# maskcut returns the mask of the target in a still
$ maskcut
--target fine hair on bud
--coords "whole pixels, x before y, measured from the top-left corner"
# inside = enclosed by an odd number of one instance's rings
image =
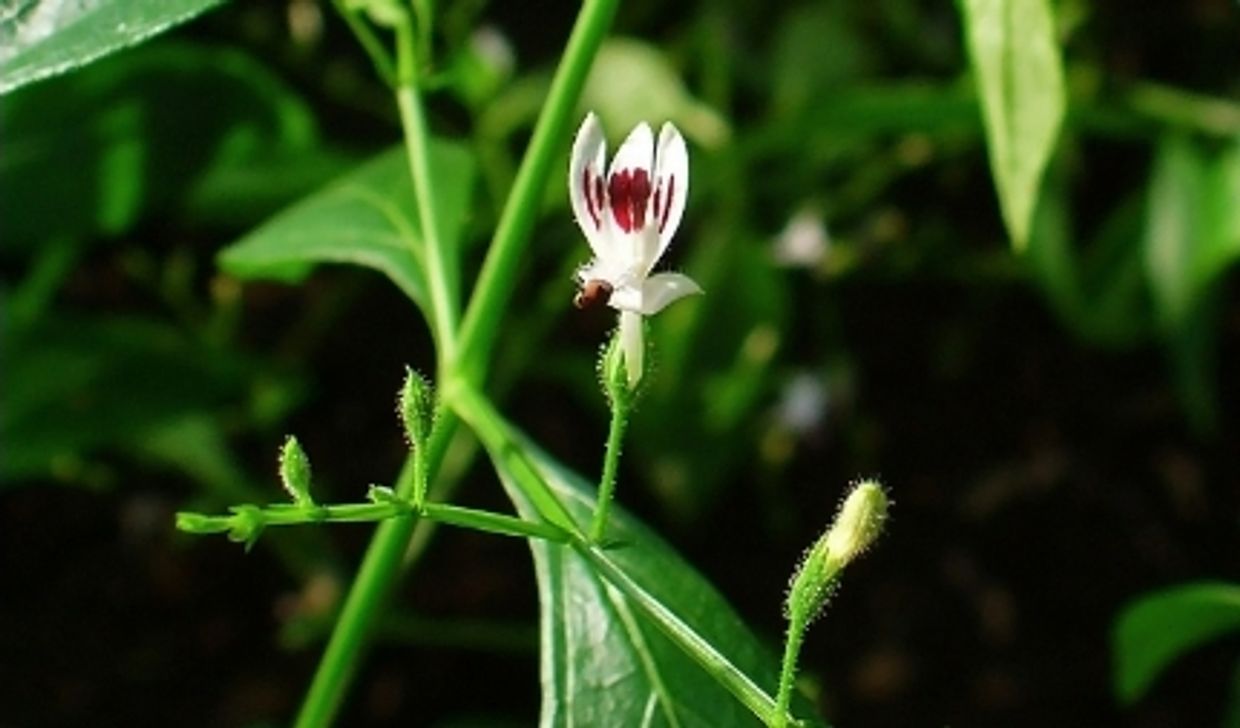
[[[865,479],[855,483],[844,499],[831,525],[805,553],[791,579],[784,605],[784,615],[791,620],[812,621],[820,614],[838,587],[840,574],[845,566],[868,548],[877,538],[887,520],[889,501],[881,485],[874,479]]]
[[[308,457],[295,436],[289,434],[280,450],[279,457],[279,475],[283,486],[296,505],[313,505],[313,500],[310,494],[310,487],[312,476],[311,465]]]
[[[889,499],[881,484],[876,479],[863,479],[855,483],[842,503],[833,522],[824,539],[828,558],[838,562],[841,567],[853,560],[871,546],[881,533],[888,517]]]
[[[410,367],[406,367],[406,375],[398,397],[398,411],[408,443],[411,448],[423,447],[429,439],[434,420],[435,400],[433,387],[420,373]]]

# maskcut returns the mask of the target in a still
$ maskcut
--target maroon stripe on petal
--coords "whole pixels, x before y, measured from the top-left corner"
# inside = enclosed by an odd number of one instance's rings
[[[669,216],[670,210],[673,206],[675,191],[675,177],[671,176],[667,178],[668,184],[666,200],[662,209],[662,213],[658,220],[658,229],[660,233],[664,232]]]
[[[601,222],[599,214],[600,204],[595,198],[592,192],[595,187],[591,178],[590,169],[587,168],[582,170],[582,176],[581,183],[588,210],[593,224],[596,230],[600,228]]]

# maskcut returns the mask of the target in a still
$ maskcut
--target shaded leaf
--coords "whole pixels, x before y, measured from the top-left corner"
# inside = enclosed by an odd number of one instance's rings
[[[18,0],[0,11],[0,93],[5,93],[25,84],[72,70],[113,52],[131,46],[196,16],[218,4],[222,0],[80,0],[76,2],[44,2],[37,0]]]
[[[1171,136],[1161,144],[1148,187],[1147,221],[1143,248],[1147,275],[1161,322],[1165,327],[1173,328],[1187,318],[1196,296],[1193,274],[1195,251],[1201,240],[1203,222],[1199,216],[1205,173],[1203,162],[1189,140],[1180,136]]]
[[[731,133],[728,121],[712,108],[691,96],[681,78],[660,49],[639,39],[613,38],[603,44],[596,57],[582,94],[582,107],[596,110],[613,133],[630,129],[641,121],[656,122],[671,120],[692,140],[703,147],[717,147],[726,142]]]
[[[725,726],[761,725],[756,716],[660,629],[642,608],[604,577],[596,565],[571,547],[532,541],[540,594],[543,698],[542,726],[593,725]],[[606,552],[610,563],[717,650],[752,681],[773,696],[778,674],[776,659],[742,621],[723,597],[695,570],[645,526],[622,511],[612,509],[608,534],[617,545]],[[582,479],[529,445],[524,451],[566,510],[579,523],[588,523],[593,509],[593,491]],[[537,509],[510,477],[504,477],[505,487],[524,517],[538,517]],[[799,716],[813,711],[802,702],[795,707]]]
[[[1184,135],[1171,134],[1161,142],[1148,188],[1146,229],[1142,247],[1147,281],[1151,290],[1162,335],[1170,349],[1179,391],[1197,428],[1210,429],[1218,415],[1214,366],[1216,357],[1215,295],[1219,277],[1240,253],[1240,228],[1236,221],[1236,195],[1240,188],[1240,158],[1236,143],[1213,155]]]
[[[349,263],[381,271],[419,305],[426,303],[426,282],[424,274],[424,253],[404,148],[395,148],[378,156],[276,216],[267,223],[221,252],[218,262],[225,271],[244,278],[263,278],[294,282],[302,280],[318,263]],[[432,144],[430,161],[434,186],[433,192],[443,241],[449,247],[457,245],[468,212],[473,178],[473,161],[466,148],[443,141]]]
[[[55,236],[117,235],[131,228],[143,216],[178,203],[201,175],[249,166],[258,158],[302,156],[318,144],[314,119],[305,102],[263,65],[236,51],[183,44],[158,44],[99,63],[81,73],[25,89],[6,98],[0,108],[5,136],[5,153],[0,156],[0,222],[6,251],[30,249]],[[248,200],[236,198],[246,191],[234,190],[233,207],[246,207]]]
[[[244,401],[246,377],[253,367],[242,358],[209,349],[170,326],[150,319],[119,317],[106,318],[47,317],[19,333],[6,326],[3,345],[5,384],[0,410],[0,439],[6,447],[0,462],[0,476],[5,482],[64,470],[99,448],[120,446],[141,451],[146,438],[195,413],[214,410]]]
[[[1076,231],[1064,174],[1050,174],[1036,211],[1027,251],[1022,260],[1056,312],[1068,327],[1089,341],[1106,346],[1127,346],[1148,338],[1152,330],[1150,308],[1141,249],[1132,242],[1141,234],[1141,217],[1144,201],[1139,194],[1131,195],[1112,210],[1096,234],[1082,244],[1075,244]]]
[[[962,0],[966,39],[980,96],[992,172],[996,183],[1003,217],[1016,250],[1023,249],[1028,239],[1042,175],[1051,156],[1064,114],[1065,94],[1062,65],[1055,34],[1055,25],[1049,0]]]
[[[1158,675],[1180,656],[1196,647],[1240,628],[1240,584],[1204,582],[1178,586],[1147,595],[1127,606],[1116,622],[1113,634],[1113,651],[1115,659],[1114,686],[1117,694],[1124,703],[1132,703],[1141,697]]]

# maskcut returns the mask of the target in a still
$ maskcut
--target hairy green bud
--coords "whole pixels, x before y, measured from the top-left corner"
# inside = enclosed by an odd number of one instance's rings
[[[429,440],[434,421],[435,399],[433,387],[423,376],[411,368],[406,367],[406,376],[398,397],[398,410],[409,445],[416,450],[424,450]]]
[[[785,604],[785,614],[791,619],[812,620],[821,613],[833,592],[840,573],[844,567],[867,549],[880,535],[888,517],[889,500],[881,485],[876,480],[868,479],[857,482],[843,501],[830,527],[806,553],[792,578]]]
[[[280,451],[279,460],[279,475],[284,488],[292,498],[295,504],[299,506],[313,506],[314,502],[310,494],[310,487],[312,475],[310,461],[295,436],[289,435]]]

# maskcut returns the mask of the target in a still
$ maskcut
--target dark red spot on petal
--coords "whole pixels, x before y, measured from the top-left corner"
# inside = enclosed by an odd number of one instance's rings
[[[613,216],[620,228],[627,233],[644,227],[647,209],[651,193],[650,177],[645,169],[623,169],[613,174],[609,180],[608,196]]]

